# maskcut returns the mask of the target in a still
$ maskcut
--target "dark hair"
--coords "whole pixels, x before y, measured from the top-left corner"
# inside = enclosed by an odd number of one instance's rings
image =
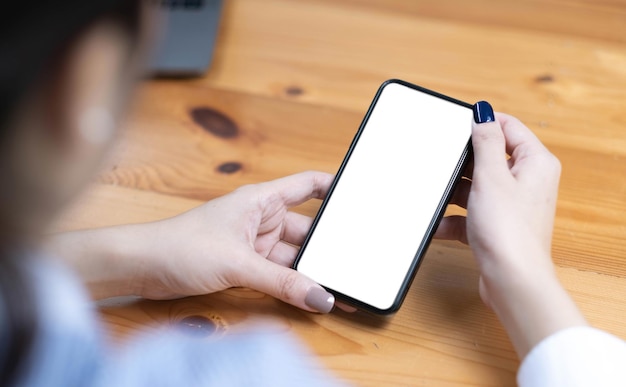
[[[46,72],[55,65],[80,34],[96,22],[110,20],[129,32],[131,37],[137,38],[141,15],[141,0],[92,0],[36,1],[14,1],[0,12],[0,147],[7,146],[13,133],[10,127],[17,109],[32,89],[51,75]],[[8,385],[16,382],[20,372],[25,371],[38,329],[35,293],[26,269],[18,254],[20,247],[11,228],[10,220],[0,218],[0,384]],[[10,207],[12,203],[0,203],[0,217],[3,213],[1,206]]]

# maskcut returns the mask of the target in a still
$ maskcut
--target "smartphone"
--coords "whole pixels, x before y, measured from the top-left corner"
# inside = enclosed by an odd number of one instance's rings
[[[292,267],[316,281],[343,302],[377,314],[390,314],[398,310],[416,273],[471,152],[472,105],[394,78],[383,83],[378,90],[345,157]]]

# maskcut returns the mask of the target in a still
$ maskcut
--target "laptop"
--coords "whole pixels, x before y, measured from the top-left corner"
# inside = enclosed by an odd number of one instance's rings
[[[152,0],[164,22],[164,28],[150,65],[151,72],[156,75],[175,76],[199,76],[205,73],[210,65],[215,46],[220,15],[222,7],[222,0]]]

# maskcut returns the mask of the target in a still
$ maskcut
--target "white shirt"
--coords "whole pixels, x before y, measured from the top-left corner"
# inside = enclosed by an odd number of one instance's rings
[[[600,387],[615,386],[626,387],[626,342],[597,328],[581,326],[561,330],[544,339],[532,349],[523,361],[518,372],[517,380],[520,387],[561,387],[596,386]]]

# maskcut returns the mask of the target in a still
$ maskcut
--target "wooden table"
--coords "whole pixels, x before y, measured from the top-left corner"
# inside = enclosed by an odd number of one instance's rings
[[[400,78],[470,102],[486,98],[496,109],[514,114],[526,122],[562,161],[563,171],[552,253],[562,280],[592,324],[626,339],[626,65],[626,1],[590,0],[478,0],[470,1],[334,0],[226,0],[213,67],[203,78],[184,80],[150,80],[142,85],[113,160],[86,196],[62,220],[57,228],[64,230],[152,220],[170,216],[226,193],[243,184],[264,181],[307,169],[335,172],[378,85],[387,78]],[[387,319],[341,313],[320,316],[303,312],[245,288],[175,301],[112,301],[101,306],[102,317],[118,342],[135,330],[173,325],[188,316],[203,316],[215,322],[216,334],[246,328],[262,317],[301,337],[328,368],[356,385],[469,385],[494,386],[513,385],[519,362],[498,320],[480,301],[477,290],[477,271],[468,248],[457,243],[434,242],[400,312]],[[304,214],[314,215],[318,202],[299,207]]]

